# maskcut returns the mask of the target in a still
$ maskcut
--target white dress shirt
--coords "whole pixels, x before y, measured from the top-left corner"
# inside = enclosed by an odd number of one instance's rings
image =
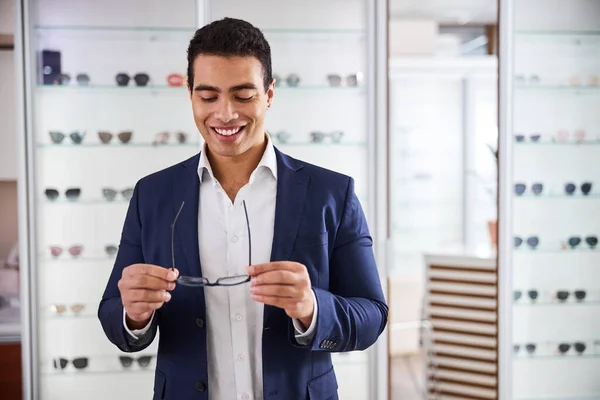
[[[214,176],[204,148],[201,154],[198,169],[200,184],[199,211],[199,244],[202,275],[212,282],[222,277],[247,273],[249,240],[243,200],[246,204],[250,229],[252,264],[270,263],[273,238],[277,189],[277,165],[276,154],[270,138],[266,135],[268,143],[260,163],[252,173],[248,183],[241,188],[233,203]],[[249,291],[250,283],[231,287],[205,287],[209,399],[263,400],[262,338],[264,305],[253,300]],[[298,344],[308,344],[314,335],[317,317],[317,303],[314,297],[314,315],[310,326],[306,331],[298,320],[293,320]],[[123,319],[125,328],[133,338],[137,339],[148,331],[152,321],[143,329],[131,331],[127,328],[124,311]]]

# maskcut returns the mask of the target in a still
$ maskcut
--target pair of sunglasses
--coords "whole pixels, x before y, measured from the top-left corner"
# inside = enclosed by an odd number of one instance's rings
[[[560,290],[556,292],[556,294],[557,299],[561,302],[565,302],[569,297],[570,296],[570,292],[566,290]],[[581,301],[585,299],[587,294],[588,293],[584,290],[575,290],[574,289],[573,294],[577,301]]]
[[[178,87],[183,86],[186,80],[186,79],[183,75],[176,73],[172,73],[167,76],[167,81],[168,85],[174,87]]]
[[[285,79],[286,84],[290,87],[296,87],[299,85],[301,78],[296,74],[293,73],[288,75]],[[275,80],[275,86],[277,87],[281,86],[282,80],[278,75],[274,74],[273,77]]]
[[[536,344],[532,343],[527,343],[524,347],[525,347],[525,349],[528,354],[532,354],[535,353],[536,348]],[[521,348],[521,345],[519,344],[514,344],[513,347],[514,353],[517,354],[518,354]]]
[[[164,131],[156,134],[156,136],[153,142],[153,145],[166,144],[169,142],[171,135],[169,132]],[[179,131],[179,132],[174,133],[173,136],[177,141],[178,143],[182,144],[187,142],[188,135],[184,132]]]
[[[522,195],[526,192],[527,188],[526,184],[522,183],[516,183],[514,187],[514,190],[517,195]],[[543,188],[543,184],[541,183],[533,183],[531,186],[531,190],[533,194],[538,195],[542,194]]]
[[[591,74],[587,77],[586,84],[586,85],[591,86],[598,86],[599,82],[599,77],[597,76],[599,75]],[[572,75],[569,81],[571,86],[582,86],[583,84],[583,78],[579,75]]]
[[[68,248],[69,255],[70,253],[72,257],[77,257],[81,255],[83,250],[83,245],[73,245]],[[60,256],[63,252],[63,248],[59,246],[53,245],[54,246],[50,246],[50,249],[52,257],[56,258]]]
[[[128,368],[132,367],[133,363],[137,362],[141,368],[146,368],[149,366],[153,356],[141,356],[137,358],[136,358],[129,356],[119,356],[119,359],[121,364],[124,368]]]
[[[572,133],[568,131],[570,130],[564,129],[559,129],[556,133],[553,139],[554,141],[563,142],[568,140],[572,138],[573,139],[577,141],[581,141],[585,140],[586,136],[586,131],[582,129],[575,130]]]
[[[115,189],[111,188],[103,188],[102,190],[102,194],[104,198],[108,201],[114,201],[119,193],[120,194],[124,197],[124,199],[128,201],[132,198],[134,190],[133,188],[127,188],[119,191]]]
[[[539,142],[541,138],[541,134],[539,133],[529,134],[529,140],[532,142]],[[516,142],[525,142],[526,140],[526,135],[521,133],[516,133],[514,136]]]
[[[536,249],[540,242],[538,237],[536,236],[531,236],[526,239],[526,242],[528,246],[532,249]],[[519,248],[522,244],[523,243],[523,239],[519,236],[515,236],[514,239],[514,246],[515,248]]]
[[[210,282],[207,278],[203,277],[179,276],[176,283],[190,287],[203,287],[226,286],[235,286],[250,282],[251,278],[248,274],[241,274],[232,276],[218,278],[215,282]],[[175,269],[174,235],[175,226],[178,218],[184,206],[185,202],[182,203],[171,225],[171,252],[172,270]],[[248,261],[248,265],[251,265],[251,235],[248,214],[245,200],[242,202],[244,209],[247,226],[248,238],[248,253],[249,257]]]
[[[533,301],[537,299],[539,295],[538,291],[534,289],[532,289],[527,292],[528,297]],[[515,290],[513,293],[513,295],[514,301],[518,301],[522,296],[522,291],[520,290]]]
[[[586,349],[586,344],[582,342],[577,342],[573,343],[573,349],[580,355],[584,353]],[[557,348],[558,352],[562,355],[564,355],[569,351],[571,347],[571,343],[560,343]]]
[[[105,251],[108,256],[113,257],[116,255],[118,251],[118,247],[114,245],[106,245],[105,247]]]
[[[50,307],[50,312],[57,315],[65,315],[68,309],[69,310],[73,313],[73,314],[77,316],[85,309],[85,305],[81,304],[73,304],[69,306],[62,304],[52,304]]]
[[[528,77],[527,78],[525,74],[517,74],[514,79],[517,83],[521,83],[522,84],[527,82],[531,84],[535,84],[540,83],[541,80],[538,74],[532,74]]]
[[[76,75],[76,80],[78,84],[84,86],[89,84],[90,80],[90,76],[84,73],[80,73]],[[67,85],[69,84],[71,80],[71,76],[68,74],[64,73],[59,76],[59,81],[61,85]]]
[[[330,138],[332,142],[337,143],[339,143],[344,134],[344,132],[340,131],[334,131],[330,133],[327,133],[316,131],[310,133],[311,138],[311,142],[316,143],[320,143],[324,141],[326,137]]]
[[[81,194],[81,189],[79,188],[70,188],[65,191],[65,197],[69,200],[73,201],[79,199],[79,198]],[[58,190],[53,188],[50,188],[45,190],[45,194],[48,199],[52,201],[57,200],[60,194]]]
[[[566,183],[564,187],[566,194],[571,195],[572,195],[576,192],[577,188],[577,187],[574,183],[570,182]],[[584,182],[581,186],[581,191],[583,195],[588,195],[591,191],[592,187],[592,183],[590,182]]]
[[[134,81],[137,86],[146,86],[150,80],[149,74],[143,73],[138,73],[133,76]],[[123,87],[128,85],[131,79],[129,75],[125,73],[118,73],[115,78],[117,85]]]
[[[279,131],[274,135],[278,142],[283,143],[288,143],[289,139],[291,138],[291,134],[285,131]]]
[[[123,144],[129,143],[132,137],[133,133],[132,131],[124,131],[114,135],[111,133],[107,131],[99,131],[98,135],[102,144],[109,144],[115,135]]]
[[[576,249],[582,242],[582,238],[578,236],[573,236],[569,238],[567,242],[571,249]],[[592,235],[584,238],[585,242],[590,248],[591,249],[595,249],[596,245],[598,244],[598,240],[597,236]]]
[[[89,359],[86,357],[80,357],[74,359],[70,361],[76,369],[80,370],[83,369],[87,368],[88,366]],[[53,360],[53,364],[55,369],[57,369],[64,370],[67,366],[69,362],[69,360],[65,358],[59,358]]]
[[[74,131],[68,135],[74,144],[81,144],[86,134],[86,131]],[[49,133],[52,143],[57,144],[61,144],[64,140],[66,136],[64,133],[57,131],[50,131]]]
[[[334,87],[338,87],[342,85],[342,76],[337,74],[330,74],[328,75],[327,76],[327,80],[330,86]],[[358,86],[360,80],[358,75],[356,74],[351,74],[346,77],[346,82],[347,86],[355,87]]]

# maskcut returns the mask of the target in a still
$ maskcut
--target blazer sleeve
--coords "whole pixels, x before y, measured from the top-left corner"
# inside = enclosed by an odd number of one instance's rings
[[[123,324],[123,315],[124,309],[118,286],[124,268],[135,263],[144,263],[141,239],[141,220],[139,210],[139,201],[140,181],[136,185],[130,202],[123,229],[118,252],[115,263],[98,309],[98,316],[104,331],[109,340],[124,352],[134,352],[143,350],[150,345],[156,335],[159,318],[159,313],[155,313],[151,326],[147,333],[137,340],[127,333]]]
[[[313,287],[318,305],[317,323],[314,338],[310,344],[311,350],[319,351],[342,352],[368,349],[375,342],[386,326],[388,315],[388,307],[385,300],[374,256],[371,238],[364,213],[354,192],[354,181],[349,177],[346,193],[344,208],[334,244],[329,267],[330,276],[329,291]]]

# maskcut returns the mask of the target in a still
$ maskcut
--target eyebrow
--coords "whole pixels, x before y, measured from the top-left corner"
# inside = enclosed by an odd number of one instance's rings
[[[229,91],[231,93],[242,90],[258,90],[257,86],[252,83],[242,83],[244,84],[237,85],[230,88]],[[221,89],[218,88],[213,86],[201,84],[197,84],[199,85],[195,86],[194,91],[215,91],[213,92],[221,93]]]

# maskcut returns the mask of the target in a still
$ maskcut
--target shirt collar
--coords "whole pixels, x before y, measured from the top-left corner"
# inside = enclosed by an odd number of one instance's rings
[[[265,133],[267,145],[260,161],[256,169],[252,173],[250,177],[250,182],[254,181],[257,172],[262,169],[266,169],[271,172],[272,176],[277,180],[277,162],[275,150],[271,139],[269,135]],[[206,144],[204,142],[200,156],[198,168],[198,175],[201,184],[206,173],[210,179],[216,182],[211,166],[206,154]]]

